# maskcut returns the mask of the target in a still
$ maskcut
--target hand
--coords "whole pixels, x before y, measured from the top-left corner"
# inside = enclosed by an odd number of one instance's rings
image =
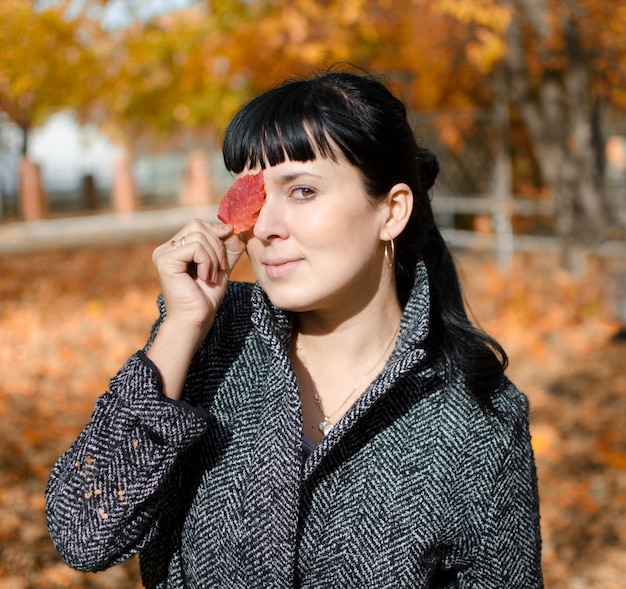
[[[200,338],[206,336],[225,293],[229,274],[245,249],[245,243],[234,233],[231,225],[214,225],[198,220],[193,220],[180,231],[170,240],[155,249],[152,258],[160,279],[167,310],[167,323],[178,325],[182,331],[190,330],[199,331]]]
[[[173,399],[180,399],[188,368],[193,356],[211,328],[218,308],[225,294],[229,274],[245,249],[245,245],[239,236],[233,234],[233,227],[229,225],[212,225],[195,219],[175,235],[173,239],[155,249],[152,257],[160,278],[167,311],[167,315],[147,353],[161,373],[164,394]]]

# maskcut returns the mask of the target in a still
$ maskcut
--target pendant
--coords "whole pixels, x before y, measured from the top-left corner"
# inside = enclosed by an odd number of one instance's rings
[[[333,426],[328,417],[325,416],[323,421],[319,423],[318,427],[319,429],[323,434],[325,436],[329,433]]]

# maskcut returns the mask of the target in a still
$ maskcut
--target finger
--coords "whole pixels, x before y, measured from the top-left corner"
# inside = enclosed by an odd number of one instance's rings
[[[218,273],[220,269],[220,260],[221,256],[212,245],[205,246],[205,245],[198,242],[193,243],[194,251],[194,257],[193,259],[196,264],[197,277],[206,282],[216,282]]]
[[[188,269],[190,274],[203,280],[215,283],[218,279],[218,274],[220,270],[228,272],[237,260],[245,247],[238,239],[231,243],[228,251],[223,241],[233,238],[233,225],[211,224],[195,218],[169,240],[157,248],[153,253],[153,260],[155,265],[160,258],[164,257],[170,261],[177,261],[178,272],[182,270],[181,264],[185,265],[184,270]]]
[[[229,238],[234,234],[234,227],[230,224],[223,224],[225,225],[220,225],[215,228],[216,233],[224,245],[224,254],[221,260],[221,269],[225,271],[229,270],[229,261],[227,255],[227,248],[226,243]]]
[[[207,231],[202,233],[208,240],[219,256],[219,265],[220,269],[229,273],[236,263],[245,249],[245,244],[241,239],[239,235],[233,233],[233,226],[229,224],[219,225],[207,225]]]
[[[166,243],[170,244],[170,249],[176,249],[180,247],[183,247],[190,242],[190,235],[196,233],[211,233],[212,229],[210,224],[205,222],[200,219],[192,219]],[[162,247],[165,248],[166,244],[163,244]]]
[[[234,234],[224,241],[224,245],[226,256],[227,271],[230,273],[242,255],[246,248],[246,245],[239,235]]]
[[[221,270],[225,269],[226,252],[224,244],[216,233],[210,230],[190,234],[185,240],[186,248],[194,250],[194,257],[193,261],[199,264],[197,271],[199,278],[213,282],[217,281],[217,273]],[[205,251],[207,257],[204,260],[197,256],[202,256],[201,251],[193,249],[196,245]]]

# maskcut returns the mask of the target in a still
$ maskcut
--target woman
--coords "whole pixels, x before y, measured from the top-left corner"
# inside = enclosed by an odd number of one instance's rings
[[[140,552],[143,581],[147,587],[371,587],[533,588],[542,586],[536,477],[528,431],[526,400],[503,375],[507,357],[498,344],[469,323],[452,259],[433,220],[428,194],[439,169],[434,155],[416,144],[403,104],[376,80],[366,75],[332,72],[286,84],[253,100],[238,113],[225,134],[224,155],[227,168],[239,176],[263,170],[266,198],[252,230],[235,236],[232,226],[193,221],[153,254],[162,285],[161,315],[145,348],[127,361],[96,405],[91,422],[53,470],[47,492],[47,514],[51,537],[70,567],[99,571]],[[255,285],[229,282],[227,275],[246,249],[259,282]]]

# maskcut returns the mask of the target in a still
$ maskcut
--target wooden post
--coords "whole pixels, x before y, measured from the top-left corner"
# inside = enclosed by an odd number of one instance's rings
[[[186,172],[180,194],[180,204],[184,206],[195,207],[202,207],[211,204],[213,199],[210,170],[210,164],[208,155],[205,151],[197,150],[189,154],[187,162]]]
[[[82,179],[82,199],[83,208],[88,211],[95,211],[98,207],[98,197],[93,174],[85,174]]]
[[[134,181],[132,175],[130,157],[126,156],[115,162],[114,173],[114,179],[112,191],[112,199],[114,211],[119,214],[125,215],[133,213],[136,209],[136,197]]]
[[[41,183],[39,166],[25,156],[20,160],[19,179],[19,197],[22,216],[25,221],[30,222],[41,220],[47,212],[44,193]]]

